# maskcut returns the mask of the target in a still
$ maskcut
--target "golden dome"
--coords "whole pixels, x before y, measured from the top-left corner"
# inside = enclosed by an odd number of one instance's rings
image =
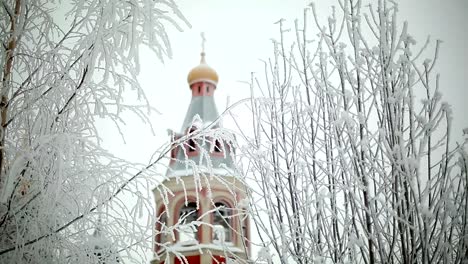
[[[206,81],[214,83],[216,85],[218,82],[218,75],[215,70],[205,63],[205,54],[203,51],[201,54],[201,59],[200,64],[192,69],[189,73],[187,79],[189,85],[199,81]]]

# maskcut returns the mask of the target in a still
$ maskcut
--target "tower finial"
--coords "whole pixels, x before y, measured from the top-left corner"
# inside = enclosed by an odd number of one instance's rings
[[[202,40],[201,46],[202,50],[201,55],[201,59],[200,63],[206,63],[205,60],[205,44],[206,42],[205,33],[203,32],[200,33]]]
[[[206,42],[205,33],[203,32],[200,33],[202,40],[202,44],[201,42],[202,48],[202,53],[206,52],[205,51],[205,44]]]

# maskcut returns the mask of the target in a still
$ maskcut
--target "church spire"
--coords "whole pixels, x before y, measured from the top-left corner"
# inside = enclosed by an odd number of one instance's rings
[[[220,117],[214,99],[214,92],[216,91],[218,82],[218,76],[215,70],[206,64],[205,55],[205,46],[206,40],[203,32],[201,35],[202,40],[201,47],[202,51],[200,64],[195,67],[189,72],[188,81],[192,93],[192,97],[180,131],[178,134],[173,135],[175,140],[195,131],[200,129],[204,129],[209,126],[213,130],[221,127]],[[209,152],[211,164],[206,166],[221,169],[231,174],[234,172],[234,164],[231,151],[233,151],[231,143],[224,140],[206,137],[202,139],[190,139],[182,146],[175,147],[171,154],[171,163],[167,173],[168,175],[185,173],[190,174],[187,170],[186,162],[176,162],[188,159],[192,160],[198,165],[204,159],[200,158]]]
[[[217,88],[218,76],[215,70],[207,65],[205,55],[205,40],[203,33],[200,64],[191,70],[187,78],[192,96],[182,128],[179,133],[171,132],[172,144],[170,154],[170,161],[165,178],[161,184],[162,189],[169,190],[171,194],[170,199],[165,198],[159,186],[153,189],[155,200],[157,219],[155,229],[154,249],[155,257],[150,263],[155,264],[162,264],[167,263],[178,264],[187,262],[193,264],[218,263],[228,263],[237,259],[243,263],[247,263],[250,250],[249,222],[246,213],[246,209],[238,206],[246,197],[246,187],[236,172],[233,158],[235,141],[234,135],[225,130],[221,130],[220,117],[217,110],[214,98],[214,93]]]

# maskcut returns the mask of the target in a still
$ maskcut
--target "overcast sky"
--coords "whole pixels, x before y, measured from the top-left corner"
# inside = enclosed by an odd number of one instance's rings
[[[224,110],[228,95],[231,103],[249,96],[249,87],[241,81],[249,81],[251,71],[261,76],[262,66],[261,60],[272,56],[271,38],[278,38],[278,26],[273,23],[284,17],[286,26],[293,29],[294,19],[303,17],[303,8],[310,2],[299,0],[290,1],[274,0],[240,0],[236,1],[218,0],[179,0],[178,3],[181,10],[191,24],[191,28],[185,26],[183,33],[170,28],[169,32],[173,53],[173,58],[162,63],[149,53],[143,51],[140,79],[151,103],[161,114],[152,116],[155,132],[154,136],[137,121],[128,123],[126,129],[126,144],[122,143],[117,133],[106,133],[106,145],[118,155],[135,161],[146,162],[154,149],[168,139],[166,129],[180,130],[191,96],[186,80],[188,72],[199,63],[201,47],[200,32],[205,32],[207,41],[206,45],[207,61],[218,72],[220,79],[215,96],[219,111]],[[413,0],[400,2],[400,22],[407,20],[409,24],[409,31],[421,46],[427,38],[430,34],[432,40],[443,39],[437,71],[441,73],[441,90],[445,100],[452,104],[454,112],[454,121],[453,137],[461,139],[461,128],[468,127],[467,108],[468,90],[466,86],[468,75],[468,1],[464,0]],[[330,5],[335,1],[318,1],[319,16],[326,17],[330,12]]]

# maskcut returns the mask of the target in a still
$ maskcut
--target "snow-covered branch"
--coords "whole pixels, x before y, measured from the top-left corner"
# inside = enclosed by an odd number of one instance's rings
[[[242,150],[246,181],[252,185],[252,213],[263,248],[260,258],[283,263],[376,263],[387,262],[410,263],[456,262],[466,258],[467,245],[465,241],[467,215],[466,141],[454,145],[451,127],[451,111],[449,105],[441,100],[439,77],[434,72],[440,42],[436,42],[435,55],[425,61],[419,58],[427,54],[427,44],[423,44],[423,50],[413,54],[416,43],[409,33],[407,24],[398,21],[398,6],[393,1],[379,0],[375,10],[373,5],[365,5],[359,0],[339,1],[326,21],[322,23],[313,4],[305,10],[303,23],[295,22],[295,41],[290,42],[288,33],[283,31],[284,21],[279,22],[280,40],[274,41],[273,56],[265,66],[265,82],[256,77],[251,82],[253,89],[261,89],[267,97],[253,97],[250,104],[254,134],[245,136],[246,145]]]

